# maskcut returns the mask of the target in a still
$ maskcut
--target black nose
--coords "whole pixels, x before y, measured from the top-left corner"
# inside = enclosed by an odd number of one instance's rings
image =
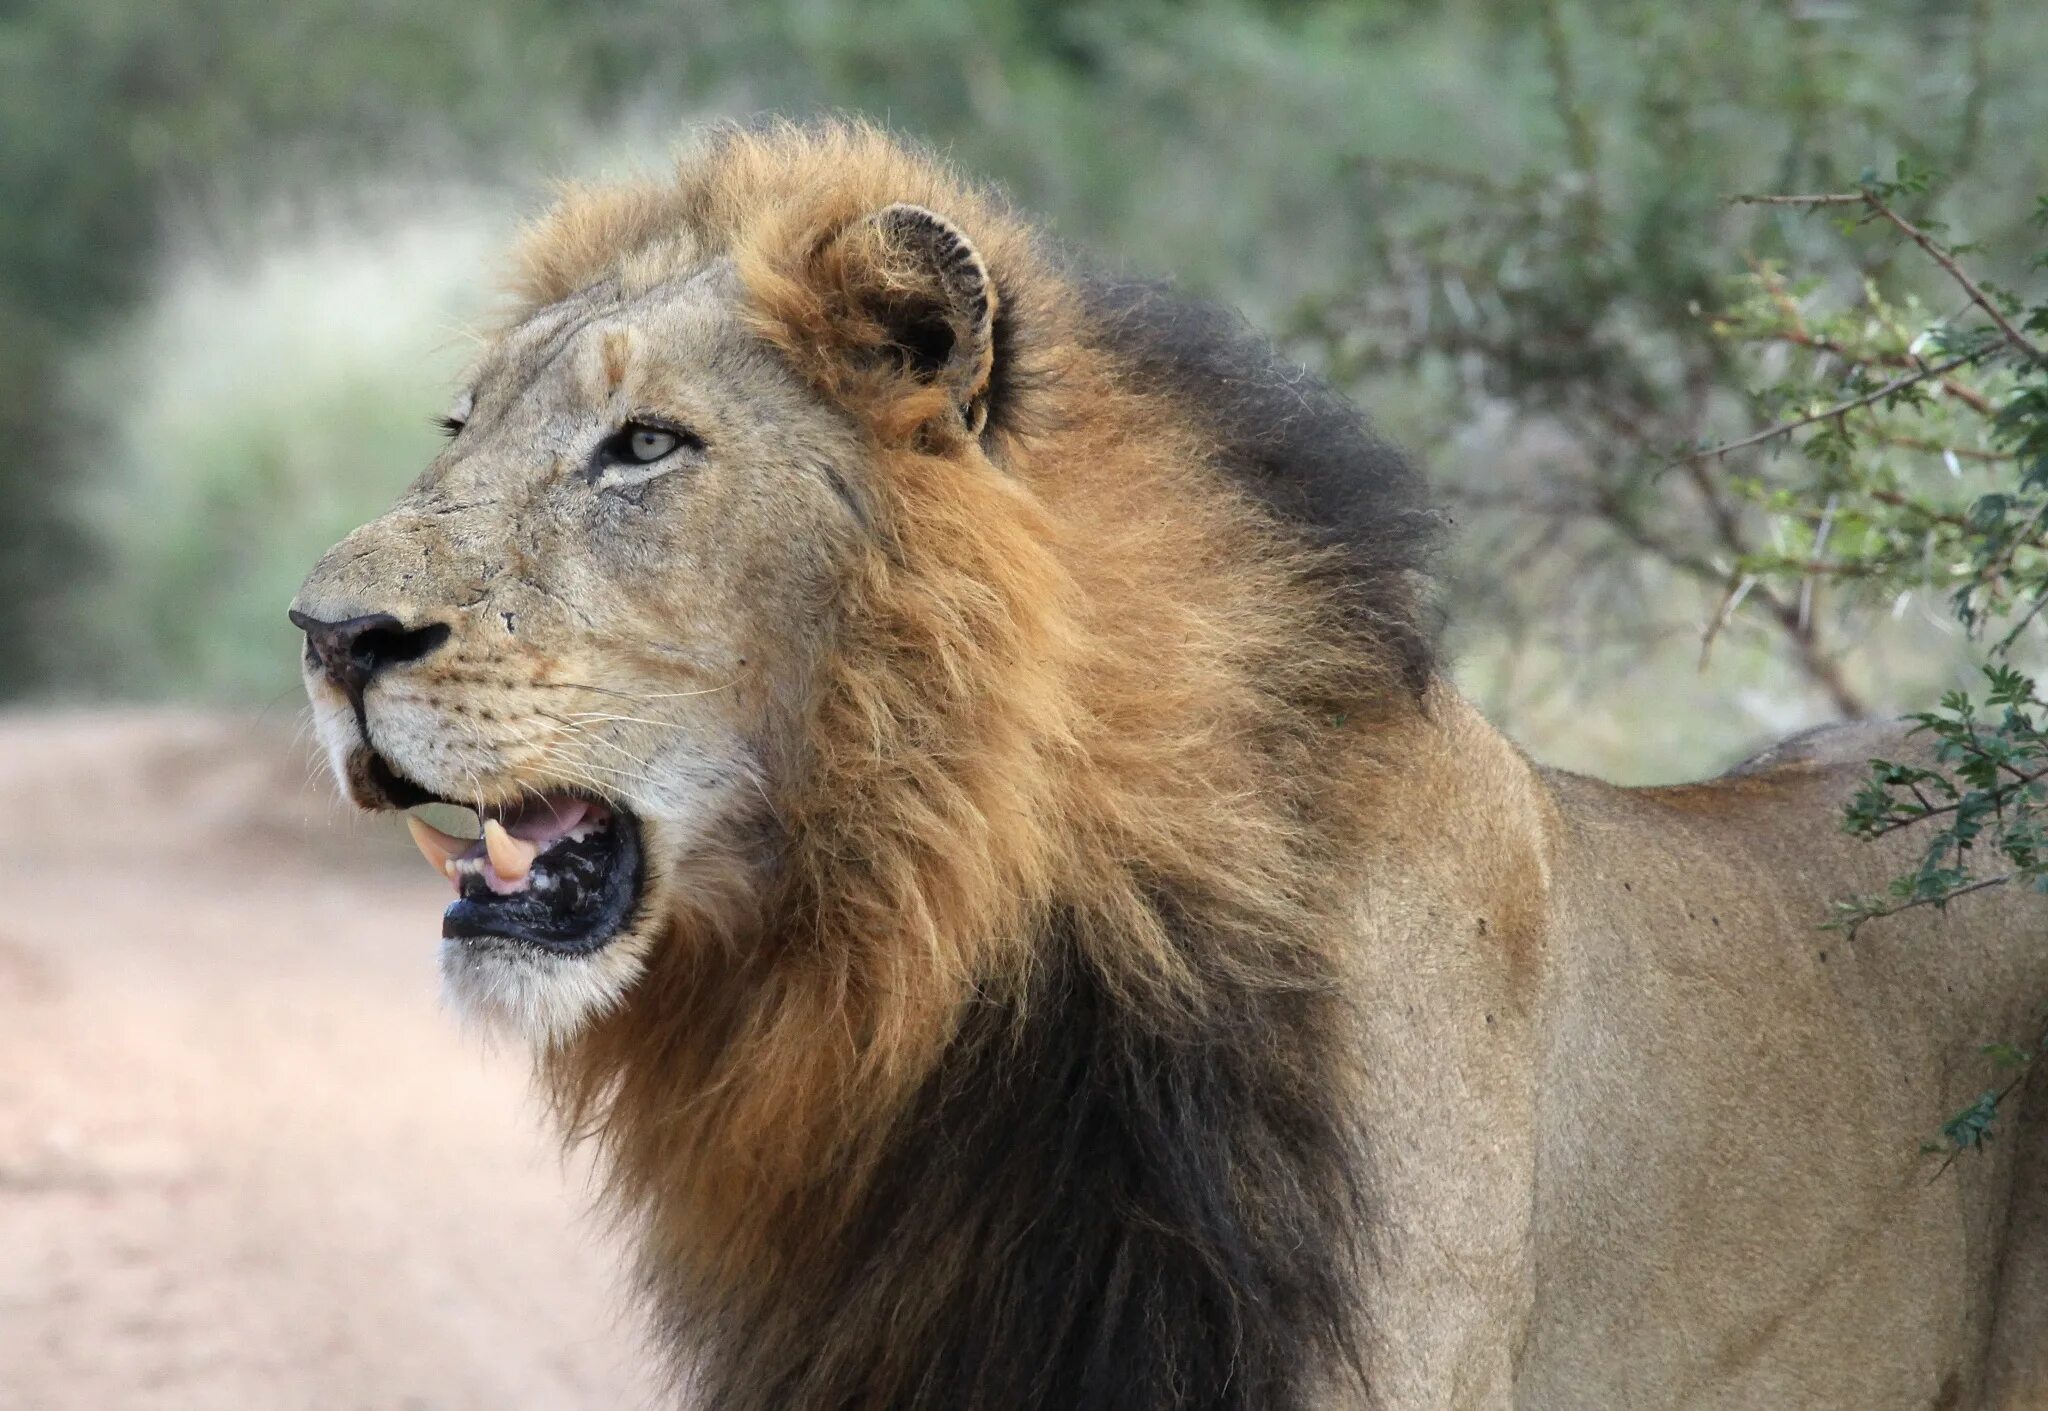
[[[365,615],[334,622],[318,620],[294,609],[288,613],[291,622],[306,634],[309,661],[358,705],[371,678],[387,667],[421,659],[442,644],[451,635],[448,625],[436,623],[408,630],[397,617],[384,613]]]

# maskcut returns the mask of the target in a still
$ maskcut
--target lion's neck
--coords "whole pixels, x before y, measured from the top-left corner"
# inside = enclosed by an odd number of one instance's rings
[[[1337,1056],[1338,1000],[1307,974],[1296,987],[1219,986],[1205,1014],[1155,1023],[1111,991],[1067,935],[1047,937],[1049,962],[1025,1011],[993,1004],[973,1012],[851,1195],[834,1173],[781,1211],[779,1236],[755,1273],[708,1303],[691,1268],[647,1269],[706,1403],[728,1411],[1059,1407],[1076,1411],[1300,1408],[1355,1355],[1355,1249],[1363,1227],[1359,1167]]]

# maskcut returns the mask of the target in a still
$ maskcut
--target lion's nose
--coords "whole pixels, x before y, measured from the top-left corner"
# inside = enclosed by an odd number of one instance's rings
[[[306,634],[308,655],[326,677],[360,706],[363,693],[374,676],[386,668],[423,658],[441,645],[451,633],[447,624],[435,623],[409,629],[396,617],[387,613],[368,614],[337,621],[324,621],[291,609],[289,619]]]

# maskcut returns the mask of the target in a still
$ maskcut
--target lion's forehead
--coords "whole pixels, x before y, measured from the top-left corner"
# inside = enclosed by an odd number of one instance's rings
[[[473,382],[479,393],[516,398],[538,392],[572,392],[588,400],[602,400],[616,390],[622,376],[699,359],[714,350],[729,350],[748,341],[735,315],[741,290],[729,262],[721,261],[645,287],[629,288],[612,278],[532,311],[501,333],[486,352]]]
[[[478,475],[494,483],[521,466],[539,474],[588,452],[594,438],[636,417],[650,416],[683,425],[706,440],[769,471],[777,460],[808,465],[851,460],[855,427],[846,415],[820,395],[742,316],[742,293],[729,270],[713,269],[630,296],[589,295],[542,309],[506,332],[480,362],[469,387],[468,429],[419,483],[422,490]]]

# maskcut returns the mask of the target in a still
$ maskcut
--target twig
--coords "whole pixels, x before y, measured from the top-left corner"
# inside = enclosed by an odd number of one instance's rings
[[[1823,207],[1864,204],[1867,198],[1860,193],[1796,194],[1790,195],[1756,194],[1740,194],[1728,198],[1729,204],[1777,206]]]
[[[1890,507],[1911,511],[1931,523],[1943,524],[1959,529],[1968,529],[1971,525],[1966,515],[1953,511],[1943,510],[1915,501],[1901,492],[1879,488],[1873,488],[1866,492],[1873,501]]]
[[[1704,673],[1715,639],[1756,584],[1756,574],[1747,574],[1731,579],[1720,603],[1702,635],[1699,668]]]
[[[1946,374],[1974,360],[1978,354],[1961,355],[1898,378],[1865,395],[1845,401],[1798,419],[1776,425],[1735,441],[1693,452],[1685,459],[1690,462],[1723,457],[1733,452],[1773,439],[1874,403],[1914,385]]]
[[[1895,556],[1889,559],[1831,561],[1815,559],[1767,561],[1759,565],[1771,571],[1813,577],[1824,577],[1836,579],[1856,579],[1883,576],[1911,561],[1907,556]]]
[[[1877,438],[1885,444],[1905,449],[1934,454],[1953,455],[1959,459],[1991,463],[2001,463],[2019,460],[2018,454],[2014,453],[1944,445],[1937,441],[1902,436],[1884,435]]]
[[[1854,919],[1848,926],[1848,933],[1853,937],[1856,928],[1866,922],[1894,915],[1923,906],[1943,906],[1951,900],[1974,892],[2003,884],[2013,879],[2015,873],[2007,873],[1996,876],[1977,880],[1938,896],[1916,897],[1895,905],[1870,911]]]
[[[1993,1114],[2018,1087],[2027,1074],[2022,1071],[1991,1096],[1991,1108]],[[1952,1140],[1952,1147],[1945,1159],[1929,1181],[1930,1185],[1939,1180],[1951,1167],[1966,1148]],[[1981,1149],[1983,1141],[1989,1139],[1988,1132],[1971,1146]],[[1972,1109],[1965,1108],[1965,1113]]]
[[[1815,637],[1810,621],[1802,626],[1796,605],[1784,601],[1760,582],[1752,585],[1747,597],[1784,632],[1799,667],[1829,696],[1839,714],[1848,720],[1868,717],[1869,707],[1847,681],[1838,663],[1829,657]],[[1616,497],[1603,494],[1596,510],[1611,531],[1703,583],[1726,585],[1727,572],[1699,554],[1690,554],[1657,536],[1629,515]],[[1752,554],[1738,522],[1700,466],[1692,465],[1687,470],[1709,513],[1722,544],[1738,562]]]
[[[1990,317],[2008,342],[2033,363],[2048,361],[2048,355],[2024,336],[1977,284],[1960,267],[1950,253],[1918,227],[1901,216],[1871,189],[1858,192],[1777,196],[1771,195],[1740,195],[1730,198],[1732,204],[1818,208],[1861,205],[1908,237],[1953,278],[1973,303]]]
[[[1872,195],[1867,198],[1870,208],[1911,239],[1952,277],[1975,304],[1991,318],[2010,344],[2034,363],[2048,362],[2048,355],[2023,335],[1985,293],[1960,267],[1951,255],[1916,226],[1904,219],[1881,200]]]
[[[1458,188],[1492,199],[1516,199],[1526,196],[1534,185],[1526,178],[1510,183],[1503,183],[1481,173],[1416,158],[1370,156],[1352,158],[1349,164],[1353,169],[1397,180],[1423,181]]]
[[[1966,804],[1967,798],[1959,798],[1952,803],[1924,808],[1922,812],[1907,818],[1895,819],[1867,830],[1863,835],[1869,839],[1880,838],[1928,819],[1957,812]],[[2048,777],[2048,768],[2031,773],[2017,773],[2013,781],[1986,791],[1996,804],[2021,792],[2030,785]]]
[[[2021,615],[2008,632],[1993,649],[1994,653],[2002,653],[2009,649],[2027,627],[2048,605],[2048,589],[2037,594],[2031,606]]]
[[[1825,562],[1823,557],[1828,540],[1831,535],[1838,506],[1838,496],[1830,495],[1815,532],[1810,555],[1817,562]],[[1810,571],[1802,575],[1799,600],[1799,619],[1802,631],[1810,631],[1813,604],[1822,575]]]
[[[2003,576],[2012,566],[2020,549],[2038,546],[2044,521],[2048,521],[2048,501],[2032,511],[2027,523],[2016,532],[2008,535],[1995,556],[1976,570],[1973,576],[1979,580],[1980,586],[1988,586],[1995,595],[2002,591]]]
[[[1852,365],[1926,370],[1929,365],[1924,359],[1910,353],[1882,353],[1857,351],[1837,340],[1813,334],[1802,328],[1738,335],[1751,342],[1778,342],[1831,354]],[[1981,414],[1990,415],[1995,406],[1987,396],[1952,376],[1942,376],[1939,381],[1943,391]],[[1991,452],[1959,452],[1959,454],[1989,457]]]

